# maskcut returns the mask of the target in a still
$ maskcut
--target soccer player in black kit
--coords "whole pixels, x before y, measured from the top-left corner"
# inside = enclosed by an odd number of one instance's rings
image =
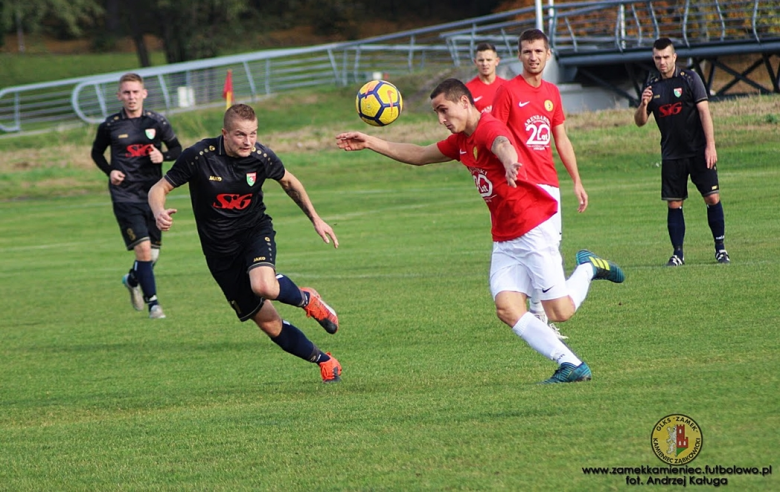
[[[127,73],[120,78],[117,96],[123,106],[121,111],[108,117],[99,127],[92,147],[91,156],[95,163],[109,178],[109,186],[114,212],[127,248],[135,251],[135,261],[130,271],[122,279],[123,284],[129,291],[133,307],[140,312],[147,305],[151,319],[166,318],[157,298],[156,283],[153,268],[159,257],[162,235],[156,224],[148,204],[147,192],[162,176],[162,162],[175,160],[181,153],[182,148],[169,122],[161,115],[143,108],[143,100],[148,96],[142,78],[134,73]],[[104,151],[110,146],[111,163],[106,160]],[[163,142],[168,151],[161,152]]]
[[[297,327],[282,319],[270,301],[274,300],[304,309],[308,317],[314,317],[327,332],[333,334],[338,330],[338,319],[334,310],[324,302],[313,288],[300,288],[287,276],[275,273],[276,247],[272,218],[265,213],[262,186],[267,179],[276,180],[311,221],[316,232],[324,241],[338,248],[338,240],[333,230],[316,212],[302,183],[287,170],[275,153],[257,141],[258,122],[254,111],[249,105],[235,104],[225,112],[221,136],[203,140],[185,150],[167,173],[149,192],[149,202],[159,229],[165,231],[170,229],[176,209],[165,209],[166,195],[177,187],[189,182],[190,196],[202,248],[208,268],[241,322],[251,319],[283,350],[305,360],[319,365],[323,383],[340,381],[341,367],[338,361],[328,353],[321,352]]]
[[[715,258],[718,263],[729,264],[730,259],[724,245],[725,221],[720,196],[713,122],[709,109],[707,92],[698,74],[692,70],[676,68],[677,55],[669,38],[658,38],[653,45],[653,60],[659,73],[651,75],[643,91],[640,104],[634,114],[636,126],[645,126],[652,112],[661,134],[662,162],[662,199],[668,202],[667,226],[673,249],[673,254],[666,265],[674,267],[684,265],[683,243],[685,234],[685,225],[682,206],[687,196],[687,182],[689,174],[707,206],[707,217],[715,245]]]

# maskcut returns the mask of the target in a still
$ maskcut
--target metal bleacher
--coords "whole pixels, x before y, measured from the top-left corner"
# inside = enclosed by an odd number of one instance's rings
[[[544,6],[540,22],[549,37],[558,68],[557,83],[573,83],[598,87],[636,105],[644,81],[652,68],[651,47],[657,37],[670,37],[675,43],[679,61],[697,70],[714,97],[727,97],[747,88],[754,93],[779,93],[777,60],[780,54],[780,2],[776,0],[649,0],[643,1],[611,0],[595,2],[573,2]],[[148,106],[167,113],[222,105],[222,87],[228,69],[233,71],[234,100],[251,101],[276,93],[319,85],[347,86],[361,83],[378,73],[391,77],[405,73],[470,65],[477,45],[487,40],[495,44],[503,61],[516,60],[518,36],[523,30],[537,26],[537,9],[531,7],[350,42],[300,48],[268,50],[137,70],[145,79],[149,93]],[[0,89],[0,133],[53,129],[61,126],[82,123],[95,124],[117,109],[116,82],[123,72],[118,72]],[[730,80],[716,84],[724,75]]]
[[[773,57],[780,57],[780,2],[755,0],[649,1],[612,0],[561,4],[546,9],[543,27],[548,34],[560,71],[558,82],[594,83],[626,99],[634,106],[638,103],[643,83],[653,66],[651,55],[652,44],[658,37],[668,37],[674,42],[679,61],[698,71],[713,98],[735,95],[734,89],[741,81],[757,94],[780,93],[777,64]],[[518,36],[525,28],[534,27],[532,19],[475,25],[469,28],[442,33],[453,54],[460,52],[460,45],[466,45],[472,50],[480,41],[488,41],[514,56]],[[717,87],[714,83],[718,71],[724,72],[731,80]],[[759,77],[756,69],[766,68],[766,77]]]

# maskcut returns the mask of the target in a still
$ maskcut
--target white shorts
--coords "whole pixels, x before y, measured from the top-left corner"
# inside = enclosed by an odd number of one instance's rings
[[[559,236],[559,243],[562,236],[562,224],[561,201],[561,197],[560,188],[549,185],[543,184],[538,184],[538,186],[545,190],[549,194],[558,202],[558,208],[556,213],[548,220],[551,220],[555,226],[558,232]]]
[[[555,299],[569,296],[560,253],[558,248],[560,236],[553,219],[549,219],[519,238],[510,241],[494,242],[490,270],[490,287],[493,298],[503,291],[521,292],[528,296],[535,290],[539,291],[539,300]]]

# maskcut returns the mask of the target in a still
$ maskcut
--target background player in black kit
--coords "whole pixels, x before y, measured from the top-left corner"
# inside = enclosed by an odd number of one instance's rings
[[[229,108],[224,115],[222,136],[203,140],[185,150],[165,176],[149,191],[149,202],[160,230],[169,231],[175,209],[165,209],[166,195],[177,187],[189,182],[190,196],[202,248],[209,270],[241,321],[252,319],[276,344],[289,353],[319,365],[323,382],[340,381],[341,366],[331,354],[321,352],[299,329],[280,317],[270,300],[303,308],[309,317],[314,317],[329,334],[338,330],[338,319],[334,310],[324,302],[316,291],[310,288],[300,288],[289,278],[275,272],[276,246],[272,219],[265,212],[262,187],[266,179],[276,180],[311,221],[317,234],[326,242],[338,247],[338,240],[332,228],[319,217],[300,181],[286,169],[274,152],[256,141],[258,124],[254,110],[249,105],[237,104]]]
[[[662,199],[668,202],[667,226],[674,252],[666,266],[679,266],[684,264],[683,244],[685,233],[685,225],[682,206],[687,196],[687,181],[689,175],[705,201],[709,226],[715,243],[715,258],[718,263],[731,263],[724,245],[725,225],[716,165],[717,161],[713,124],[709,109],[707,92],[698,74],[692,70],[676,68],[676,52],[669,38],[658,38],[653,45],[653,60],[659,73],[650,77],[642,94],[641,102],[634,115],[635,124],[640,127],[647,123],[651,112],[654,116],[661,134],[662,162]]]
[[[122,282],[129,291],[133,307],[140,312],[147,303],[150,318],[166,318],[158,300],[153,267],[159,257],[162,235],[156,224],[148,204],[147,192],[162,176],[162,162],[174,160],[180,155],[182,148],[173,130],[165,117],[155,112],[143,109],[143,101],[147,96],[142,77],[133,73],[127,73],[120,78],[117,96],[124,106],[120,112],[109,116],[98,128],[91,152],[92,159],[109,178],[109,186],[115,215],[128,250],[134,250],[136,259],[129,273],[123,277]],[[104,152],[110,146],[111,163],[106,160]],[[166,145],[168,151],[162,153],[162,142]]]

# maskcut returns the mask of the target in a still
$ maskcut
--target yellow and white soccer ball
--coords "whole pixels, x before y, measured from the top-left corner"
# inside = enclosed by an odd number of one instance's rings
[[[356,107],[359,117],[366,123],[370,125],[379,127],[388,125],[395,121],[401,114],[403,106],[403,100],[400,92],[392,83],[382,80],[373,80],[363,85],[357,93],[356,102]]]

